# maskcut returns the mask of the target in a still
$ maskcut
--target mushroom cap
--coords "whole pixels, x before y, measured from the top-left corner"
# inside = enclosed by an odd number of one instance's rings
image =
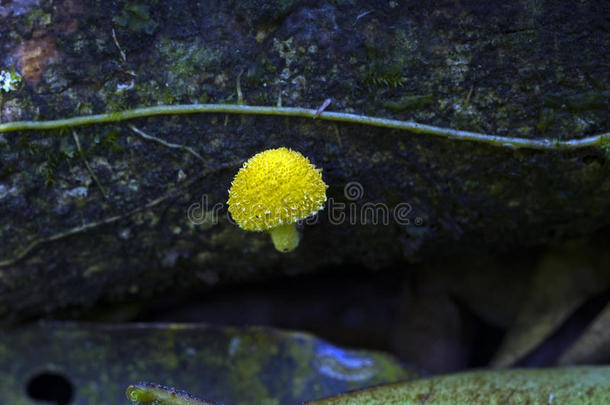
[[[309,160],[300,153],[287,148],[281,147],[260,152],[249,159],[238,172],[229,191],[228,209],[232,217],[242,229],[254,231],[262,231],[277,227],[283,224],[294,223],[312,215],[322,209],[326,199],[326,193],[327,186],[322,179],[321,170],[316,168]]]

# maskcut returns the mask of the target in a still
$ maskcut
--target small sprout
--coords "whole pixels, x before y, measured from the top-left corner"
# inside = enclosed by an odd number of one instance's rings
[[[174,388],[147,382],[142,382],[128,386],[126,390],[126,395],[128,399],[134,403],[141,405],[216,405],[215,403],[195,397],[188,393]]]
[[[22,82],[22,76],[17,72],[15,70],[7,71],[2,70],[0,73],[0,89],[8,93],[8,92],[17,90],[17,86]]]
[[[314,119],[320,116],[323,111],[330,105],[331,101],[330,97],[329,99],[328,97],[318,109],[313,117]]]

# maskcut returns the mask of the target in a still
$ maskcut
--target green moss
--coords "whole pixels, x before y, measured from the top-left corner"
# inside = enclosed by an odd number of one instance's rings
[[[610,101],[610,90],[593,90],[576,94],[566,94],[566,92],[556,93],[547,95],[544,99],[544,104],[549,107],[558,108],[566,108],[572,111],[582,111],[607,108]]]
[[[51,24],[52,17],[51,14],[39,8],[37,8],[27,14],[25,21],[27,26],[31,29],[38,27],[45,27]]]
[[[135,84],[135,90],[142,100],[150,100],[159,103],[168,105],[174,103],[179,92],[186,90],[178,86],[180,84],[174,83],[177,87],[170,88],[169,86],[165,86],[158,82],[153,80]],[[187,93],[190,95],[194,95],[195,91],[192,89]]]
[[[365,42],[365,47],[369,61],[367,65],[361,68],[364,74],[360,81],[370,90],[380,87],[389,87],[393,88],[402,87],[407,82],[407,78],[402,70],[407,64],[406,56],[399,51],[395,46],[390,48],[390,50],[381,47],[377,42],[378,38],[371,36]]]
[[[434,103],[436,99],[433,94],[426,94],[424,95],[417,95],[405,96],[398,99],[392,100],[383,101],[382,106],[387,109],[398,112],[408,110],[420,108],[430,104]]]
[[[158,23],[152,19],[150,15],[149,6],[145,4],[127,3],[124,6],[120,15],[113,17],[112,21],[119,27],[139,33],[145,33],[149,35],[153,34],[158,25]]]
[[[60,136],[46,138],[38,140],[29,138],[27,135],[20,135],[15,142],[13,149],[17,151],[12,160],[21,160],[32,161],[35,166],[37,165],[37,169],[33,171],[23,171],[26,176],[25,181],[35,183],[39,177],[43,178],[46,185],[49,186],[55,184],[56,180],[56,173],[60,165],[65,163],[72,165],[75,160],[79,158],[76,147],[71,137],[65,136],[65,130],[58,130],[54,132]]]
[[[496,182],[494,182],[489,188],[489,194],[495,196],[499,195],[503,192],[504,188],[504,184],[502,182],[498,181]]]
[[[407,32],[401,29],[395,29],[394,32],[394,42],[396,51],[394,52],[398,55],[406,55],[412,53],[416,51],[418,46],[418,42],[411,36],[407,35]]]
[[[553,109],[548,108],[544,108],[540,110],[538,121],[536,127],[537,132],[540,134],[544,134],[552,124],[555,118],[555,114]]]
[[[154,79],[143,82],[136,82],[135,90],[144,103],[155,103],[170,104],[195,100],[201,103],[206,103],[210,100],[206,87],[214,85],[204,83],[211,82],[218,73],[221,65],[221,52],[201,45],[198,41],[187,42],[175,41],[162,37],[155,45],[156,51],[151,62],[158,66],[160,71],[159,76]]]
[[[106,129],[106,130],[100,134],[99,133],[94,136],[93,141],[92,153],[94,154],[102,150],[107,150],[115,152],[120,152],[124,150],[123,146],[119,143],[120,135],[117,129],[114,128]]]
[[[161,57],[161,62],[167,65],[169,71],[175,76],[184,78],[191,76],[198,75],[205,72],[217,69],[219,66],[221,58],[221,51],[216,49],[212,49],[202,46],[196,42],[192,43],[186,43],[177,41],[173,41],[163,37],[155,46]]]
[[[387,87],[394,88],[403,87],[407,80],[407,79],[402,73],[402,62],[396,62],[388,64],[383,61],[383,59],[375,60],[368,65],[364,76],[362,80],[363,84],[370,90],[380,87]]]

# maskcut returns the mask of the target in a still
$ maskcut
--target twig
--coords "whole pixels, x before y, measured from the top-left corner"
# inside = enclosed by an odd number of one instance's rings
[[[359,20],[369,14],[373,13],[375,11],[373,10],[369,10],[367,11],[362,13],[357,16],[352,26],[355,26]]]
[[[112,37],[115,44],[119,52],[122,64],[127,65],[127,61],[125,52],[122,49],[118,41],[114,28],[112,28]]]
[[[42,238],[33,241],[12,258],[3,260],[0,260],[0,268],[14,265],[23,259],[31,252],[39,246],[43,244],[59,240],[97,228],[101,226],[111,224],[128,217],[136,213],[155,207],[168,199],[174,194],[176,189],[181,188],[186,188],[192,184],[213,172],[222,170],[226,168],[232,168],[241,165],[243,160],[222,164],[211,170],[206,171],[184,183],[181,184],[181,187],[171,187],[164,195],[159,197],[140,207],[134,209],[123,214],[109,217],[100,221],[88,223],[77,227]]]
[[[136,77],[136,73],[132,70],[129,70],[127,61],[126,54],[122,49],[118,41],[114,28],[112,28],[112,37],[115,44],[119,52],[123,72],[133,77]],[[132,87],[133,85],[133,80],[131,85]],[[130,85],[128,85],[124,87],[128,87]]]
[[[90,175],[102,193],[103,197],[107,199],[107,194],[99,180],[91,168],[81,147],[79,139],[77,134],[75,130],[72,130],[73,137],[77,147],[77,149]]]
[[[237,103],[239,105],[243,105],[245,104],[242,91],[241,88],[241,83],[240,83],[242,72],[243,74],[243,68],[239,73],[237,77],[236,83]]]
[[[188,105],[166,105],[138,108],[130,110],[47,121],[21,121],[9,122],[0,124],[0,133],[5,132],[23,130],[45,130],[102,123],[116,122],[138,118],[162,115],[205,113],[220,113],[285,116],[313,118],[317,110],[301,108],[239,105],[219,104],[190,104]],[[344,122],[409,131],[413,133],[433,135],[456,140],[479,142],[495,146],[511,148],[526,148],[540,150],[554,150],[604,146],[610,142],[610,132],[595,135],[580,139],[565,140],[553,139],[531,139],[493,135],[445,128],[422,124],[410,121],[404,121],[354,114],[325,111],[318,119],[323,120]]]
[[[133,125],[128,123],[128,126],[131,130],[145,139],[153,141],[158,143],[169,148],[180,149],[186,151],[194,156],[202,162],[205,163],[205,160],[195,150],[190,147],[178,144],[170,143],[165,141],[161,139],[147,134]]]

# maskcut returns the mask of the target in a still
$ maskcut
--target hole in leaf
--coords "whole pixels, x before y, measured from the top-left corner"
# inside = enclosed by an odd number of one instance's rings
[[[70,381],[63,375],[52,372],[42,372],[31,377],[27,384],[27,393],[30,398],[35,400],[49,402],[58,405],[68,405],[72,400],[74,392],[74,388]]]

